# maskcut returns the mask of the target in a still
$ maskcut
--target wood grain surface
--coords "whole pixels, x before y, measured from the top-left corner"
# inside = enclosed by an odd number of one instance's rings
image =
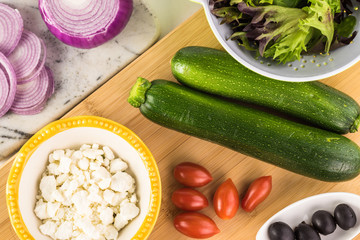
[[[273,190],[269,197],[250,214],[240,210],[232,220],[221,220],[215,214],[213,209],[209,207],[202,212],[214,219],[222,232],[210,239],[249,240],[254,239],[259,228],[266,220],[281,209],[294,202],[309,196],[325,192],[344,191],[360,194],[360,177],[348,182],[340,183],[326,183],[301,176],[262,162],[217,145],[164,128],[157,125],[144,118],[139,112],[139,110],[132,107],[126,101],[130,89],[139,75],[150,80],[161,78],[175,81],[170,71],[170,60],[176,51],[185,46],[195,45],[221,48],[207,24],[203,11],[201,10],[138,58],[63,117],[82,115],[95,115],[111,119],[120,123],[131,129],[142,139],[152,152],[157,162],[162,180],[163,196],[161,210],[158,220],[149,240],[162,240],[169,239],[174,240],[189,239],[174,229],[172,221],[175,215],[180,211],[173,206],[170,200],[171,193],[180,186],[172,176],[172,171],[175,165],[183,161],[190,161],[198,163],[209,169],[215,179],[208,185],[199,189],[211,200],[216,187],[228,178],[232,178],[240,193],[244,192],[252,180],[263,175],[273,175]],[[336,76],[322,81],[350,95],[360,103],[360,62],[350,69]],[[7,240],[18,239],[11,227],[8,217],[5,199],[5,185],[12,160],[10,160],[0,168],[0,240]],[[358,144],[360,144],[360,133],[347,135]],[[359,235],[356,239],[360,239]]]

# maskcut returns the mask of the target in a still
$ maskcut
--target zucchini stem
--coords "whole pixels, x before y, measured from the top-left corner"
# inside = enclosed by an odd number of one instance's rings
[[[350,132],[353,133],[357,132],[359,130],[360,122],[360,115],[358,115],[353,124],[350,128]]]
[[[139,77],[138,78],[136,82],[132,88],[130,92],[130,94],[127,101],[134,107],[138,108],[145,102],[146,98],[146,94],[147,90],[151,87],[151,83],[146,79]]]

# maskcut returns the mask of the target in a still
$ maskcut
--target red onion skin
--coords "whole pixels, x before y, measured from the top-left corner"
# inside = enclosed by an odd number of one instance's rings
[[[64,32],[59,29],[52,21],[47,14],[47,0],[39,0],[39,9],[42,17],[44,21],[51,33],[61,41],[66,44],[75,47],[85,49],[89,49],[94,48],[101,45],[110,40],[116,36],[124,29],[128,22],[132,13],[133,9],[133,0],[119,0],[119,10],[114,20],[107,26],[105,30],[99,30],[95,35],[87,36],[74,36]]]

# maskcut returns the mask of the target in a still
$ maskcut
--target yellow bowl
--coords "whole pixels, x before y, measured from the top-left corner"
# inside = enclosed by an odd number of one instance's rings
[[[15,159],[8,178],[6,193],[7,206],[12,226],[21,240],[48,240],[50,238],[42,234],[39,229],[41,222],[36,216],[34,212],[35,204],[41,175],[44,171],[46,167],[49,154],[56,149],[78,148],[85,143],[89,144],[96,143],[109,146],[114,152],[118,156],[124,159],[129,164],[129,171],[136,181],[136,192],[139,199],[140,214],[123,229],[120,232],[118,239],[125,240],[125,239],[142,240],[147,238],[151,232],[154,226],[158,216],[161,202],[161,181],[156,163],[151,153],[139,137],[130,130],[123,126],[111,120],[93,116],[80,116],[56,121],[48,125],[35,134],[30,140],[25,143],[17,155]]]

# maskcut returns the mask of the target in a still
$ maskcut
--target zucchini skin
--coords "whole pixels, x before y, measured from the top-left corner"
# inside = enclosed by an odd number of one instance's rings
[[[143,115],[150,120],[165,127],[206,140],[216,143],[247,155],[299,174],[324,181],[342,181],[349,180],[357,176],[360,170],[360,149],[356,144],[347,138],[335,133],[297,123],[254,109],[243,106],[199,92],[178,84],[164,80],[155,80],[145,93],[145,101],[140,103],[140,110]],[[133,87],[132,95],[137,91]]]
[[[360,108],[357,102],[349,96],[331,87],[319,82],[306,82],[296,83],[279,81],[265,77],[255,73],[243,66],[235,60],[227,53],[219,50],[203,47],[186,47],[178,51],[172,59],[171,64],[173,74],[180,83],[195,89],[209,93],[242,101],[267,107],[275,110],[295,117],[304,120],[312,125],[341,134],[357,131],[360,123],[359,115]]]

